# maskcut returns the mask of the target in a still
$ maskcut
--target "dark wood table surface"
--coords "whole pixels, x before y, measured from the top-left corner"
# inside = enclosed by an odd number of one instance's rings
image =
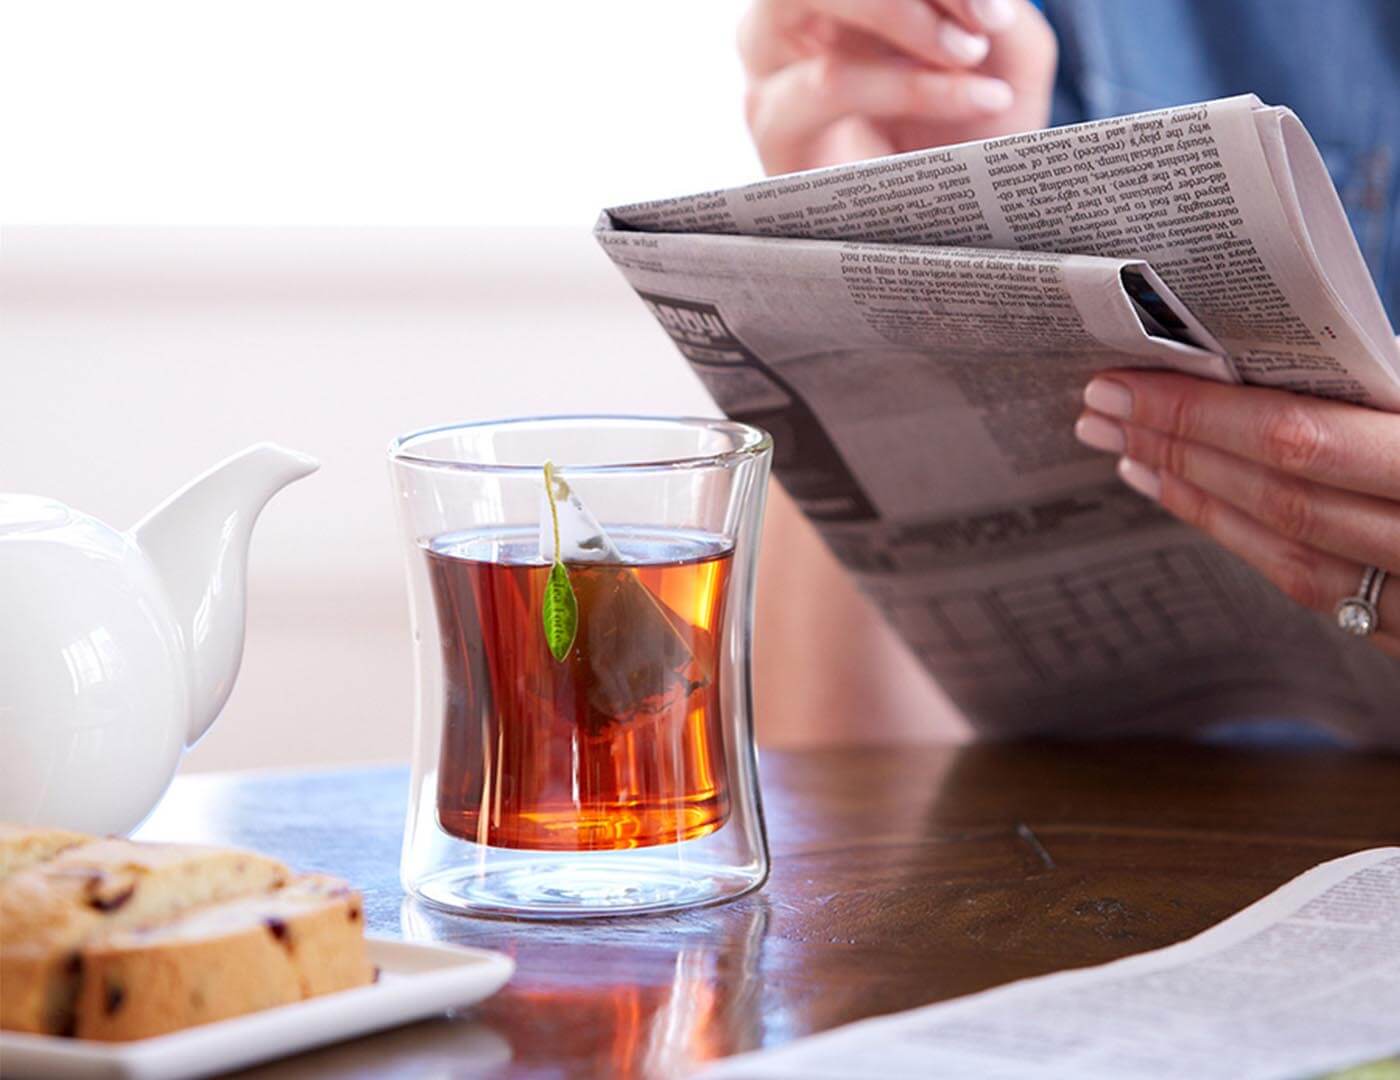
[[[1167,945],[1208,927],[1320,861],[1364,848],[1400,842],[1400,756],[1355,755],[1333,750],[1260,750],[1137,741],[1093,744],[1042,743],[764,754],[762,776],[774,869],[764,890],[728,905],[678,914],[561,925],[477,919],[441,914],[405,899],[396,875],[408,774],[397,768],[190,776],[179,779],[140,837],[210,841],[255,847],[299,866],[344,876],[364,890],[370,928],[381,933],[496,948],[515,956],[518,974],[503,992],[473,1009],[251,1070],[249,1077],[662,1077],[679,1075],[712,1058],[783,1042],[863,1017],[922,1005],[1018,979]]]

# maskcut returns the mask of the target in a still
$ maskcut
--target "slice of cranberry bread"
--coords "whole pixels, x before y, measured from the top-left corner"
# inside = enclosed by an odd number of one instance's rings
[[[157,1035],[371,983],[374,974],[363,934],[362,899],[343,881],[311,874],[269,894],[226,901],[199,909],[163,925],[106,933],[83,949],[81,984],[75,1010],[78,1037],[118,1042]]]
[[[67,849],[94,841],[94,837],[59,829],[51,829],[0,823],[0,882],[31,866],[47,860]]]
[[[71,1033],[80,969],[79,951],[89,941],[106,932],[166,921],[200,905],[235,897],[265,893],[283,884],[291,874],[281,862],[250,852],[191,845],[142,844],[121,840],[104,840],[69,848],[0,882],[0,1028],[55,1034]]]

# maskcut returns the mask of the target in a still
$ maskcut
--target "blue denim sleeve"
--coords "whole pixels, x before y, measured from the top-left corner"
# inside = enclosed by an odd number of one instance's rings
[[[1031,4],[1045,16],[1055,31],[1059,44],[1059,58],[1052,98],[1051,125],[1056,126],[1080,122],[1090,118],[1085,104],[1077,88],[1077,74],[1080,63],[1072,38],[1062,33],[1056,22],[1055,12],[1046,8],[1045,0],[1030,0]]]

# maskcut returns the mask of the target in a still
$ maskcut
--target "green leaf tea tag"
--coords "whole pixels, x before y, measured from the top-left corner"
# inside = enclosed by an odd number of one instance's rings
[[[563,662],[572,648],[577,633],[578,615],[576,598],[565,566],[557,561],[550,570],[543,599],[542,616],[546,637],[550,650],[556,661]]]
[[[548,647],[555,660],[562,663],[572,649],[578,630],[578,609],[576,596],[561,556],[561,545],[552,462],[546,461],[544,465],[544,477],[553,526],[554,550],[554,561],[547,580],[542,603],[542,620]]]

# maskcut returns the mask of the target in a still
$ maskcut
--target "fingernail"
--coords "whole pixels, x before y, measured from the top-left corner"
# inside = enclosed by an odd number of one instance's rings
[[[1014,100],[1014,93],[1010,85],[1000,79],[980,78],[972,78],[967,81],[966,92],[968,100],[974,107],[990,113],[1000,112],[1010,107]]]
[[[954,58],[967,64],[976,64],[985,58],[990,48],[990,43],[986,37],[969,33],[950,20],[943,20],[938,27],[938,37],[943,48]]]
[[[1088,406],[1096,411],[1115,418],[1126,419],[1131,417],[1133,405],[1133,396],[1131,390],[1123,384],[1106,378],[1094,378],[1087,386],[1084,393],[1084,401]]]
[[[1007,28],[1015,21],[1016,11],[1013,0],[971,0],[971,11],[987,31],[999,31]]]
[[[1154,501],[1160,500],[1162,485],[1161,478],[1157,471],[1139,462],[1126,457],[1120,459],[1117,469],[1120,478],[1133,490]]]
[[[1085,415],[1076,422],[1074,432],[1078,440],[1091,448],[1109,453],[1120,454],[1124,451],[1126,444],[1125,434],[1121,425],[1099,415]]]

